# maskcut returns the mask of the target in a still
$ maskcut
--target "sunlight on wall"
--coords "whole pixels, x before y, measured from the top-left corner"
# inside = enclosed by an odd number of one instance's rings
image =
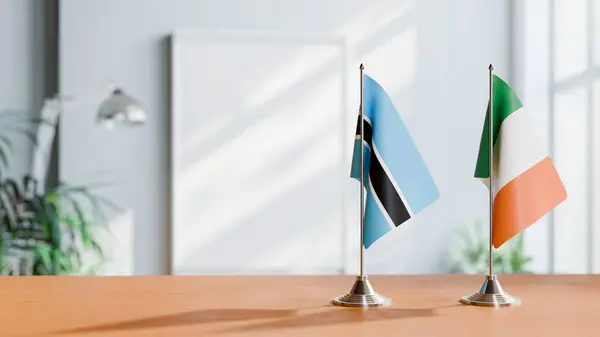
[[[315,46],[307,47],[300,50],[287,60],[281,60],[279,64],[275,63],[268,72],[257,78],[256,87],[250,90],[242,106],[245,112],[247,111],[258,108],[287,90],[294,85],[316,72],[321,72],[330,73],[333,69],[336,73],[343,68],[344,64],[339,62],[341,60],[340,49],[345,47],[343,40],[339,38],[322,38],[311,42],[312,39],[307,39],[307,43],[314,43]],[[331,48],[331,44],[338,44],[340,48]],[[294,38],[289,38],[292,45],[296,43]],[[317,46],[322,42],[325,46]]]
[[[404,22],[407,21],[406,16],[410,15],[415,6],[414,0],[392,0],[381,2],[375,2],[370,6],[366,6],[362,12],[354,18],[350,19],[347,24],[342,25],[337,31],[337,33],[347,37],[349,45],[355,46],[366,41],[374,37],[373,34],[380,30],[387,29],[400,20]]]
[[[418,59],[417,49],[418,35],[416,28],[412,27],[408,27],[405,31],[399,32],[391,39],[387,41],[371,52],[363,56],[365,67],[365,71],[379,82],[388,93],[395,93],[400,91],[408,86],[414,81],[418,65],[417,63]],[[400,112],[401,115],[406,112]]]
[[[338,111],[340,107],[331,104],[329,97],[339,97],[338,87],[332,79],[313,88],[313,94],[294,104],[270,118],[258,121],[241,134],[236,135],[235,139],[212,152],[206,160],[199,161],[185,169],[180,178],[181,183],[179,191],[181,199],[191,209],[196,205],[203,204],[202,209],[188,215],[182,221],[196,224],[186,231],[186,235],[177,242],[177,250],[193,252],[197,247],[215,240],[218,236],[229,231],[257,210],[267,208],[277,199],[286,196],[286,192],[320,174],[329,167],[337,165],[338,155],[329,151],[338,146],[337,132],[329,132],[337,127],[335,115],[320,115],[312,112]],[[194,197],[200,190],[211,194],[206,203],[201,203]],[[236,233],[232,231],[230,239],[236,241]],[[272,258],[277,259],[278,255],[285,258],[285,255],[273,254]]]

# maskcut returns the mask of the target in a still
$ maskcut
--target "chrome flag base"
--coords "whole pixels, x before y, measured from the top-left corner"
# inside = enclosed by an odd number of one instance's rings
[[[366,275],[364,276],[357,276],[355,283],[349,293],[333,299],[331,303],[336,306],[364,308],[386,306],[391,304],[391,299],[382,296],[374,291]]]
[[[503,289],[496,277],[496,275],[487,275],[485,280],[480,290],[479,291],[468,296],[463,297],[460,301],[461,303],[469,305],[492,307],[509,307],[518,306],[522,303],[520,299],[512,296],[503,290]]]

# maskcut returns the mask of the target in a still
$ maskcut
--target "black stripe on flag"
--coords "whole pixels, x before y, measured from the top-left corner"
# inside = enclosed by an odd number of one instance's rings
[[[406,206],[399,195],[379,160],[375,154],[372,143],[372,127],[366,119],[364,121],[365,142],[371,147],[371,156],[369,177],[373,188],[373,192],[376,194],[382,205],[396,227],[397,227],[411,218]],[[358,117],[356,135],[360,135],[360,116]]]
[[[373,189],[373,191],[378,197],[383,207],[390,217],[396,227],[410,219],[410,215],[406,207],[378,159],[372,150],[371,154],[370,173],[369,175]]]
[[[365,137],[364,139],[367,144],[372,148],[371,144],[372,140],[372,127],[369,122],[365,118],[364,121],[364,127]],[[356,135],[361,135],[360,122],[360,116],[359,114],[357,122]]]

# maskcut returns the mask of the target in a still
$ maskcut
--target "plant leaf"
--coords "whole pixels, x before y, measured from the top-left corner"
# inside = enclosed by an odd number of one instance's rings
[[[51,255],[52,251],[51,247],[47,244],[42,243],[37,245],[34,249],[35,256],[36,260],[41,261],[42,264],[47,273],[51,273],[53,269],[53,264]]]
[[[7,169],[9,165],[9,159],[14,151],[14,147],[13,143],[9,138],[4,135],[0,135],[0,160],[2,164],[3,169]]]
[[[12,203],[8,195],[4,185],[0,185],[0,206],[4,212],[8,221],[9,229],[16,226],[16,213]]]

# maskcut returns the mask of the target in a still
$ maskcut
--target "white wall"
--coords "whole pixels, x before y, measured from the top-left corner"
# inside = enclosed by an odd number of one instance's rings
[[[44,24],[46,15],[44,2],[33,0],[2,0],[0,4],[0,62],[0,113],[4,110],[20,111],[30,116],[39,116],[39,110],[43,104],[46,77],[45,68],[45,40]],[[32,146],[24,137],[15,138],[15,150],[13,163],[9,173],[13,177],[20,176],[29,170],[31,164]]]
[[[492,61],[501,75],[510,79],[509,16],[509,1],[445,0],[414,1],[404,0],[318,0],[296,1],[264,0],[250,1],[146,0],[62,0],[60,10],[60,88],[62,92],[82,93],[100,88],[109,79],[116,81],[142,101],[150,113],[150,123],[142,129],[107,131],[93,127],[94,113],[99,97],[72,107],[61,125],[60,167],[62,179],[84,182],[106,175],[118,178],[119,184],[104,190],[105,195],[126,208],[134,224],[133,270],[137,275],[168,272],[169,250],[168,210],[169,124],[169,35],[176,29],[201,28],[205,29],[278,30],[291,32],[339,34],[348,38],[351,51],[387,89],[410,130],[438,184],[442,197],[433,207],[382,239],[367,252],[367,270],[372,273],[430,273],[445,270],[448,264],[447,253],[457,226],[478,218],[486,220],[486,190],[472,176],[487,97],[487,65]]]

